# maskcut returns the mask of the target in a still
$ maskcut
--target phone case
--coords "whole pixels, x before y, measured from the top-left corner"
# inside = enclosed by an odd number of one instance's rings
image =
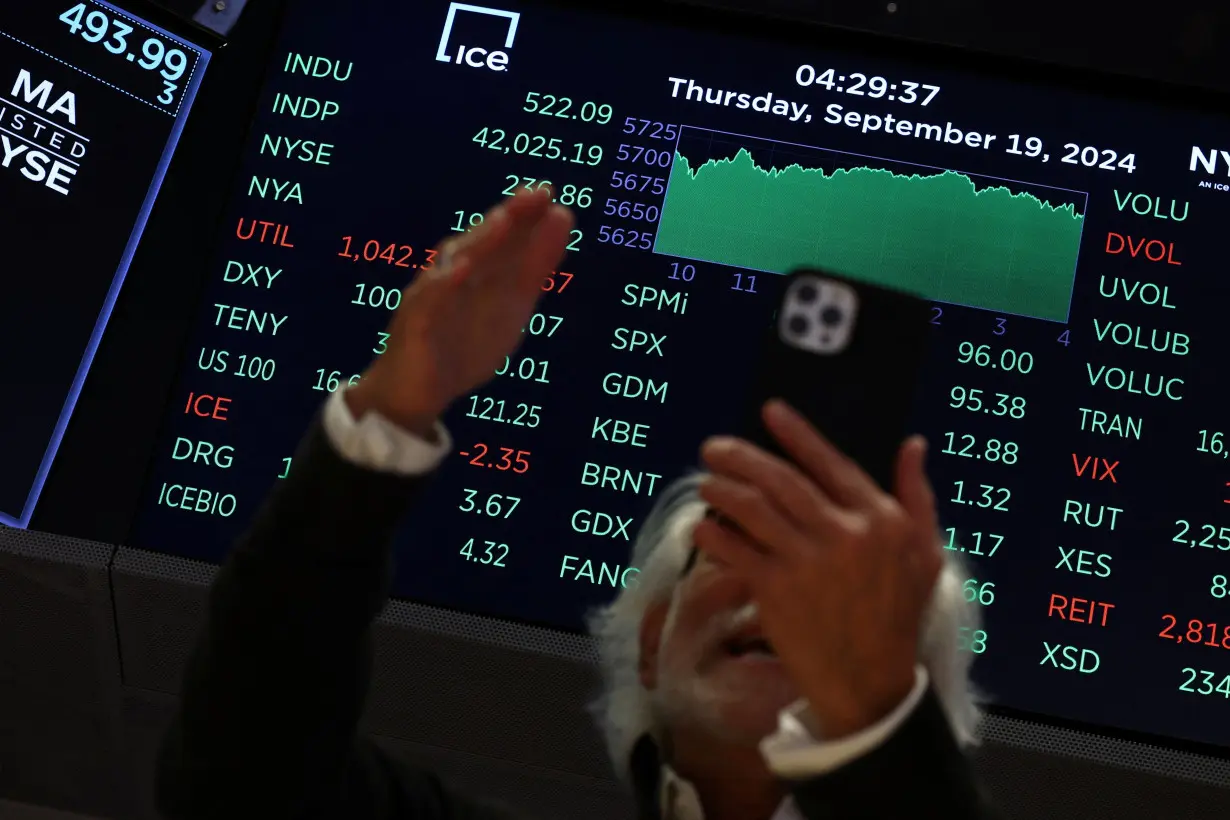
[[[767,400],[778,397],[792,405],[884,488],[891,491],[896,456],[905,435],[929,341],[929,303],[907,293],[858,282],[815,269],[802,269],[791,273],[775,318],[766,336],[753,377],[740,435],[774,453],[786,455],[763,425],[761,409]]]

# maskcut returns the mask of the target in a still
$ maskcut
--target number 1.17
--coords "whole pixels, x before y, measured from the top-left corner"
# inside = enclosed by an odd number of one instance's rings
[[[1004,537],[996,534],[977,532],[969,533],[972,540],[972,546],[967,544],[957,545],[957,531],[955,527],[946,528],[949,538],[943,549],[962,552],[977,557],[992,557],[1004,541]],[[984,536],[990,547],[989,552],[983,551]]]

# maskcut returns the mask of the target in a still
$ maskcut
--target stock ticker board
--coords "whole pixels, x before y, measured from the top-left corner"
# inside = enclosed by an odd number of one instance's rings
[[[5,4],[0,26],[0,237],[8,248],[31,249],[36,265],[22,265],[24,253],[10,254],[0,306],[0,374],[15,400],[0,402],[0,525],[25,526],[29,521],[90,367],[208,62],[209,53],[107,2],[47,4]]]
[[[133,545],[218,562],[272,487],[294,469],[294,445],[330,393],[353,383],[390,342],[384,331],[408,281],[436,263],[436,242],[478,225],[486,208],[521,189],[548,184],[579,217],[564,264],[544,281],[542,299],[517,352],[446,417],[456,448],[397,536],[396,595],[444,607],[574,630],[587,610],[636,580],[628,548],[655,495],[692,464],[703,437],[732,429],[786,270],[805,263],[912,289],[932,300],[932,346],[914,421],[932,443],[929,468],[941,507],[944,547],[964,560],[966,596],[981,606],[983,628],[959,637],[988,696],[1008,706],[1099,724],[1214,743],[1230,743],[1230,422],[1225,413],[1224,227],[1230,214],[1230,121],[1223,115],[1063,87],[1035,78],[838,48],[803,47],[744,35],[528,2],[488,8],[432,1],[399,8],[393,20],[359,8],[308,0],[292,8],[272,63],[166,425]]]

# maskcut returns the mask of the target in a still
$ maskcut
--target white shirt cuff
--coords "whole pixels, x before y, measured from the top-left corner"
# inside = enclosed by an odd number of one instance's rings
[[[344,390],[337,390],[329,399],[324,410],[323,425],[329,441],[345,460],[355,465],[369,470],[406,476],[427,474],[437,468],[452,448],[452,441],[446,429],[438,421],[435,428],[437,443],[431,443],[402,429],[375,411],[369,412],[356,422],[344,399]]]
[[[806,702],[800,701],[780,714],[778,731],[761,741],[761,751],[770,769],[781,779],[802,780],[826,774],[850,763],[880,746],[897,731],[918,705],[929,686],[928,672],[921,664],[915,668],[915,683],[911,692],[896,709],[878,723],[853,735],[833,741],[820,742],[806,724],[812,723]]]

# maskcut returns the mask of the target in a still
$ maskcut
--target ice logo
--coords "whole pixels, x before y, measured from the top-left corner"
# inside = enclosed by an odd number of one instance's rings
[[[438,61],[501,72],[506,71],[509,59],[507,51],[513,46],[520,17],[519,13],[454,2],[450,6],[436,56]],[[507,18],[508,23],[503,50],[490,49],[459,44],[454,55],[449,54],[451,36],[459,12]]]

